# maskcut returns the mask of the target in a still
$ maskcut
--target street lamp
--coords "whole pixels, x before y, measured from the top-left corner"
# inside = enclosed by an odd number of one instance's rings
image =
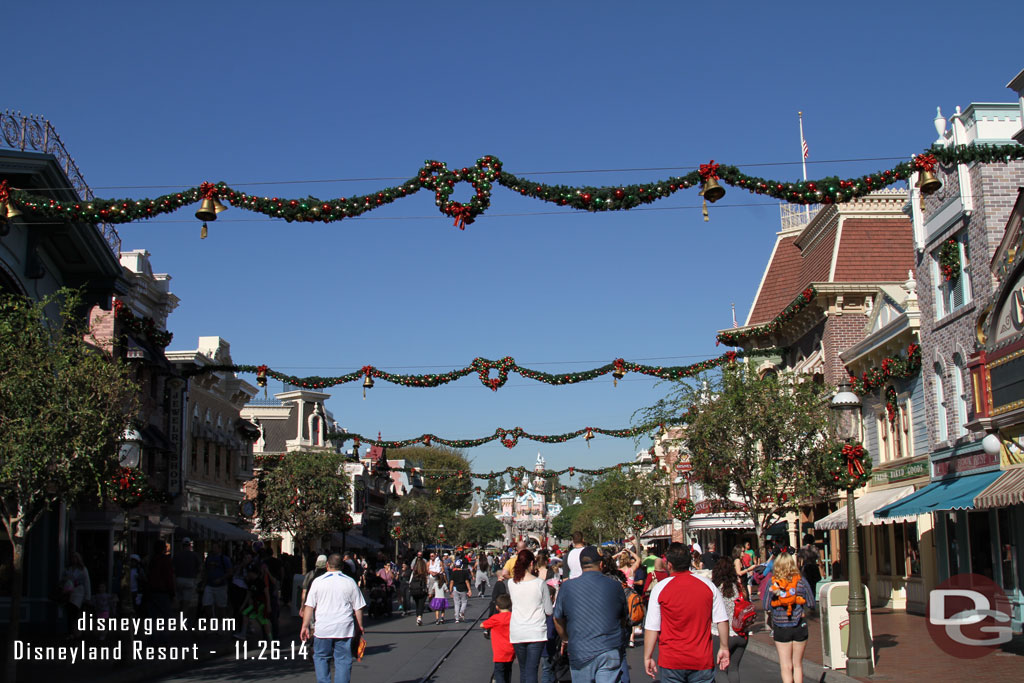
[[[632,502],[632,506],[634,513],[633,524],[635,533],[634,542],[638,555],[640,552],[640,533],[642,528],[643,520],[642,510],[643,504],[639,498],[637,498]]]
[[[857,519],[853,486],[847,488],[848,574],[849,584],[848,611],[850,623],[850,632],[847,650],[847,674],[853,677],[865,677],[873,674],[873,661],[868,636],[867,605],[862,582],[857,531]],[[833,397],[830,407],[836,418],[836,436],[848,444],[857,437],[857,421],[861,406],[860,398],[852,391],[848,381],[843,381],[839,386],[837,394]]]
[[[399,528],[401,517],[401,513],[397,508],[392,515],[393,520],[394,528]],[[398,535],[395,535],[395,549],[394,560],[397,566],[398,562],[398,553],[399,539]]]
[[[131,562],[130,535],[131,521],[128,507],[124,505],[122,509],[123,519],[122,546],[122,573],[120,589],[120,601],[122,613],[131,616],[134,612],[134,606],[131,596],[130,586],[131,578]],[[133,469],[138,467],[141,461],[142,437],[139,431],[132,426],[128,426],[122,435],[118,453],[120,466]]]
[[[139,431],[129,425],[125,430],[122,436],[119,449],[119,462],[120,466],[128,468],[138,468],[141,458],[142,437]]]
[[[445,541],[445,527],[443,523],[439,523],[438,527],[438,531],[439,541],[443,544]]]

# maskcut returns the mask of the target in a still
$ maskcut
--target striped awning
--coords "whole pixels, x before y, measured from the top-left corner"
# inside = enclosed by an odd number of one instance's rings
[[[978,494],[973,501],[977,509],[1004,507],[1024,503],[1024,468],[1017,468],[1007,471]]]

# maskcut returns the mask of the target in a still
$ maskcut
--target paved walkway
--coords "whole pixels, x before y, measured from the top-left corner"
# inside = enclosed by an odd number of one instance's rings
[[[928,635],[925,617],[887,609],[876,609],[872,611],[873,637],[876,655],[875,675],[863,681],[934,681],[967,682],[1024,680],[1024,638],[1019,636],[1002,651],[971,660],[956,658],[942,651]],[[815,672],[822,670],[821,624],[818,618],[812,616],[809,620],[809,640],[805,655],[805,668],[809,675],[807,680],[820,680]],[[762,631],[751,636],[750,650],[775,659],[774,644],[768,633]],[[845,673],[826,670],[826,680],[855,680],[835,675]]]

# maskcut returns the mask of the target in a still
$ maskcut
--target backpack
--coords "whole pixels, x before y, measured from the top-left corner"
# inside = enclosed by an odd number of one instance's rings
[[[757,615],[753,604],[747,600],[739,593],[734,600],[734,609],[730,624],[732,630],[740,636],[746,637],[748,629],[755,620]]]
[[[426,582],[422,575],[417,574],[413,576],[410,582],[410,595],[414,597],[426,595],[427,591]]]
[[[634,592],[631,592],[627,597],[627,605],[631,622],[634,626],[642,623],[644,619],[645,613],[643,602],[640,596]]]
[[[801,579],[801,575],[797,574],[784,583],[777,578],[773,577],[771,583],[770,590],[772,594],[771,607],[786,607],[787,612],[787,616],[792,616],[794,605],[804,605],[806,602],[805,598],[797,593],[798,584]]]

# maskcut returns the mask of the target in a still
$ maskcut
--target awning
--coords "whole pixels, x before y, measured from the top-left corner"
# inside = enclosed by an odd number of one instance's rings
[[[974,497],[1000,476],[1003,472],[993,471],[937,481],[894,503],[877,510],[874,515],[879,518],[910,517],[936,511],[963,510],[974,509]]]
[[[875,511],[914,493],[914,486],[904,486],[891,489],[872,491],[856,499],[855,508],[859,525],[876,525],[906,521],[902,518],[878,518],[874,516]],[[838,530],[847,529],[847,508],[845,505],[815,523],[814,528],[820,530]]]
[[[742,513],[704,513],[693,515],[686,525],[687,529],[691,531],[695,530],[710,529],[753,529],[754,525],[750,517]]]
[[[668,523],[651,529],[641,534],[641,539],[667,539],[671,538],[673,529],[672,523]]]
[[[346,548],[360,548],[373,550],[377,550],[383,548],[383,544],[353,532],[349,532],[343,535],[339,532],[332,533],[332,541],[334,545],[341,546],[343,541]]]
[[[1024,468],[1016,468],[1011,470],[1003,472],[1001,476],[977,495],[974,499],[975,507],[980,509],[987,508],[1005,507],[1024,503]]]
[[[225,521],[220,519],[207,517],[184,517],[182,521],[184,526],[195,535],[200,538],[210,540],[242,541],[253,540],[257,537],[252,533]]]

